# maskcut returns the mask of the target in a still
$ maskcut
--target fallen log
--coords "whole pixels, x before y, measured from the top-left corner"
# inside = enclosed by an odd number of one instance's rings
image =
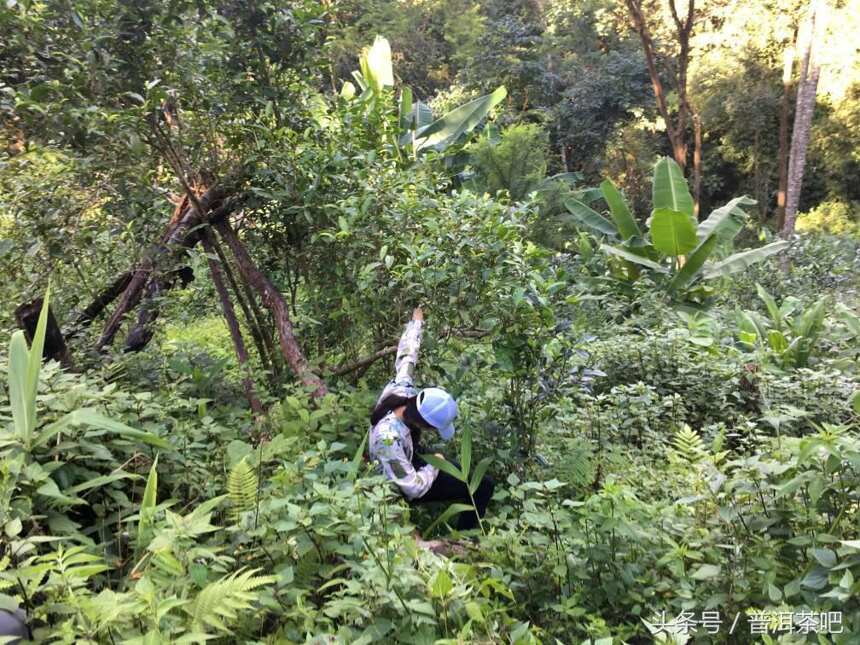
[[[223,188],[216,186],[211,188],[196,200],[204,212],[200,213],[196,204],[189,204],[187,200],[183,200],[178,207],[179,213],[175,214],[171,224],[158,245],[143,259],[135,270],[115,310],[106,323],[102,333],[96,344],[96,349],[102,349],[112,342],[126,315],[139,304],[144,294],[144,290],[153,276],[158,263],[163,262],[163,256],[169,253],[184,253],[200,240],[197,232],[192,230],[200,223],[208,210],[225,196]],[[129,333],[135,338],[142,339],[147,337],[146,326],[154,320],[151,310],[138,323],[138,328]],[[162,291],[163,284],[153,288],[148,295],[153,297]],[[146,343],[141,344],[132,340],[132,344],[142,348]]]

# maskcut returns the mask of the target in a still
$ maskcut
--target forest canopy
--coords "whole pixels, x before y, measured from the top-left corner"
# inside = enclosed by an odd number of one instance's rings
[[[138,0],[7,0],[0,9],[0,391],[0,639],[61,643],[303,642],[426,643],[855,642],[860,630],[860,421],[858,280],[860,215],[860,7],[855,0],[484,0]],[[375,463],[370,411],[407,356],[418,387],[440,388],[456,400],[456,432],[449,442],[409,426],[427,472],[443,472],[469,493],[453,504],[413,505]],[[478,490],[493,490],[486,513],[467,531],[457,520],[478,508]],[[423,329],[418,362],[403,347],[416,319]]]

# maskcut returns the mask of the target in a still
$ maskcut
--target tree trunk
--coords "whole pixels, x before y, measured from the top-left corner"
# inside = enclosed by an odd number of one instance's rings
[[[272,344],[270,335],[265,335],[261,325],[261,317],[256,317],[251,308],[259,309],[253,299],[253,294],[248,292],[247,284],[243,282],[241,288],[219,243],[214,235],[210,233],[207,237],[219,259],[224,274],[237,302],[239,303],[263,365],[268,373],[270,381],[274,384],[274,367],[273,362],[274,348]]]
[[[676,81],[679,103],[675,120],[671,116],[662,82],[657,67],[654,46],[643,9],[642,0],[625,0],[625,4],[641,41],[647,67],[659,113],[664,120],[674,159],[683,170],[687,167],[687,156],[688,148],[686,140],[687,120],[692,111],[687,98],[687,77],[690,49],[690,40],[695,18],[695,0],[688,0],[686,16],[682,19],[679,15],[674,0],[669,0],[669,4],[675,26],[679,47]]]
[[[790,238],[794,231],[800,197],[806,157],[816,100],[817,85],[820,73],[820,63],[818,53],[824,18],[822,14],[824,6],[819,0],[815,0],[809,10],[802,49],[803,55],[796,102],[795,117],[793,126],[788,173],[785,212],[785,222],[781,233],[783,238]]]
[[[230,333],[240,370],[243,374],[243,386],[245,393],[255,417],[262,417],[264,413],[263,405],[257,395],[244,341],[235,312],[222,276],[221,268],[216,260],[211,256],[215,254],[214,241],[211,231],[207,228],[202,231],[200,238],[204,248],[209,256],[208,263],[213,283],[220,300],[222,311]]]
[[[61,330],[51,308],[48,308],[46,331],[43,353],[43,359],[56,360],[66,369],[72,369],[73,366],[70,355]],[[24,332],[28,342],[32,345],[44,301],[41,296],[29,302],[21,305],[15,311],[15,317],[18,325]]]
[[[271,311],[274,317],[283,356],[293,372],[305,386],[311,390],[314,398],[324,396],[327,392],[326,386],[319,376],[312,372],[294,334],[287,303],[280,292],[253,262],[244,246],[227,221],[217,222],[216,227],[223,240],[231,249],[242,277],[258,292],[263,302]]]
[[[785,212],[788,175],[789,152],[788,127],[790,115],[790,104],[793,86],[792,79],[795,53],[793,44],[787,47],[784,53],[784,61],[782,81],[783,85],[779,131],[779,146],[778,159],[779,179],[776,215],[776,231],[781,231],[785,222]]]
[[[694,216],[698,221],[700,212],[701,187],[702,175],[702,135],[701,120],[698,113],[694,112],[692,117],[694,129],[693,178]]]

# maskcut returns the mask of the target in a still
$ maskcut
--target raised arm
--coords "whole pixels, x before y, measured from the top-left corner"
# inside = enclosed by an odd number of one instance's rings
[[[407,324],[406,328],[399,341],[395,364],[395,381],[399,383],[404,382],[413,383],[414,368],[417,362],[421,341],[421,336],[423,328],[423,313],[420,307],[414,310],[412,320]]]

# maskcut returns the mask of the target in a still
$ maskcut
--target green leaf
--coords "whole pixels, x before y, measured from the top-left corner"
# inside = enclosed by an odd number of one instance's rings
[[[431,588],[431,596],[439,598],[444,598],[450,593],[453,588],[453,584],[450,576],[445,569],[440,569],[434,578]]]
[[[108,418],[90,408],[82,408],[66,415],[62,420],[68,425],[75,426],[84,425],[115,433],[125,438],[136,440],[160,448],[167,449],[171,447],[167,441],[151,433],[137,430],[126,425]]]
[[[816,567],[809,571],[801,582],[801,586],[815,590],[822,590],[828,583],[829,572],[826,568]]]
[[[669,256],[675,257],[687,254],[697,246],[698,240],[693,222],[690,216],[680,211],[660,208],[653,211],[651,220],[650,231],[652,244],[662,253]]]
[[[474,129],[489,113],[492,109],[508,95],[504,86],[500,86],[492,93],[478,98],[450,111],[432,123],[422,128],[415,133],[415,151],[419,152],[431,147],[440,152],[454,143],[463,135]]]
[[[438,518],[425,530],[425,534],[429,534],[437,526],[445,523],[452,517],[462,512],[474,512],[475,508],[469,504],[455,503],[447,508],[444,512],[440,514]]]
[[[754,249],[734,254],[707,269],[704,273],[703,278],[708,279],[726,276],[744,269],[765,259],[770,256],[780,252],[786,248],[790,244],[785,241],[779,241]]]
[[[653,261],[631,252],[620,248],[604,244],[601,244],[600,249],[606,253],[620,257],[634,263],[639,264],[655,271],[665,274],[669,273],[667,268]]]
[[[93,488],[99,487],[112,482],[124,479],[135,479],[140,476],[120,470],[110,474],[96,477],[68,489],[68,492],[73,493],[78,493]]]
[[[465,483],[467,481],[466,478],[460,470],[453,464],[432,454],[422,454],[421,457],[423,459],[429,464]]]
[[[756,201],[746,196],[742,196],[732,200],[720,208],[713,211],[708,218],[698,225],[697,232],[699,239],[704,240],[712,234],[716,235],[721,241],[727,241],[733,239],[743,226],[747,218],[747,213],[740,207],[756,205]]]
[[[384,37],[376,36],[373,45],[363,51],[360,65],[365,79],[371,83],[377,92],[381,91],[385,86],[394,86],[394,81],[391,57],[391,51],[389,43]]]
[[[350,478],[353,482],[356,479],[362,463],[365,449],[368,439],[369,433],[365,433],[362,441],[355,453],[352,460],[350,468]]]
[[[26,445],[30,444],[29,439],[35,426],[35,412],[33,402],[28,395],[27,378],[28,349],[23,331],[16,331],[11,337],[9,349],[8,384],[11,408],[16,434],[19,440]]]
[[[158,472],[157,471],[158,455],[157,454],[150,468],[141,503],[137,531],[137,545],[139,550],[148,544],[150,533],[150,528],[157,503]]]
[[[721,572],[721,565],[703,564],[693,573],[691,577],[696,580],[706,580],[717,577]]]
[[[783,315],[775,300],[760,284],[756,283],[756,289],[759,296],[765,304],[772,321],[775,326],[778,330],[782,330],[783,319]]]
[[[472,443],[471,440],[471,427],[467,424],[463,431],[461,441],[461,453],[460,457],[461,461],[461,470],[464,482],[468,481],[471,464]]]
[[[492,459],[488,457],[481,460],[473,472],[469,486],[469,490],[471,494],[474,494],[477,489],[480,485],[481,481],[485,474],[492,460]]]
[[[698,273],[716,246],[719,238],[715,235],[711,235],[706,239],[686,258],[686,262],[676,274],[669,286],[670,290],[674,291],[688,284]]]
[[[682,213],[692,219],[694,210],[693,200],[681,169],[675,161],[668,157],[664,157],[656,163],[653,175],[652,194],[652,207],[655,211],[660,210],[668,210]]]
[[[570,214],[567,218],[562,214],[559,219],[570,219],[575,224],[587,227],[599,233],[610,236],[615,236],[619,233],[614,224],[595,211],[584,203],[574,198],[567,198],[563,200],[563,204]]]
[[[832,568],[837,562],[836,554],[833,550],[825,548],[815,548],[813,551],[813,555],[818,562],[824,567],[828,568]]]
[[[625,241],[632,237],[641,237],[642,234],[637,223],[633,217],[627,204],[622,194],[608,178],[600,184],[600,189],[603,196],[609,207],[612,218],[622,239]]]
[[[404,86],[401,90],[398,105],[398,120],[401,130],[407,130],[410,128],[413,108],[413,98],[411,89],[407,86]]]

